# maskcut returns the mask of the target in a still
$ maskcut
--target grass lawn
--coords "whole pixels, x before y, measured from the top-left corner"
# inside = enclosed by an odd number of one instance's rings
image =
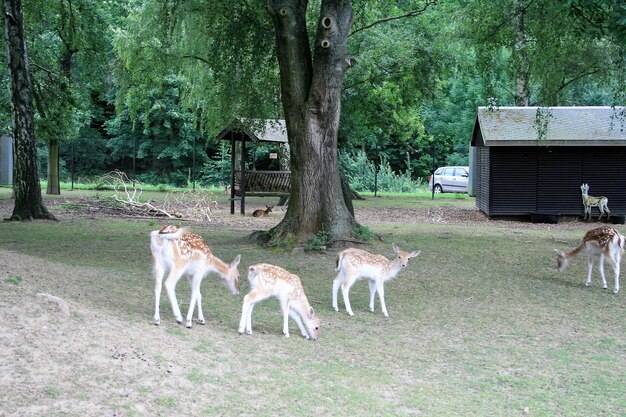
[[[389,219],[366,225],[385,239],[369,244],[365,249],[391,256],[391,241],[405,250],[421,249],[422,253],[385,288],[389,319],[382,316],[377,298],[374,315],[368,311],[369,293],[366,282],[355,283],[350,295],[355,317],[347,316],[339,295],[339,314],[331,309],[331,292],[336,251],[293,255],[287,251],[262,249],[247,240],[250,230],[199,226],[193,228],[206,239],[216,255],[227,262],[242,253],[240,269],[242,296],[249,290],[245,272],[250,264],[272,262],[300,275],[308,297],[322,321],[319,341],[302,340],[293,321],[289,340],[281,335],[281,317],[276,299],[258,304],[253,313],[253,335],[237,335],[242,298],[232,297],[213,274],[203,282],[203,304],[207,325],[187,329],[175,323],[164,291],[161,302],[161,327],[151,326],[154,296],[147,233],[160,225],[153,221],[66,219],[60,222],[0,223],[0,266],[11,263],[10,254],[52,266],[45,280],[25,265],[20,277],[0,271],[0,298],[35,302],[32,293],[42,291],[62,297],[81,312],[68,320],[77,322],[58,334],[81,346],[76,355],[66,359],[51,353],[57,367],[81,365],[86,376],[36,381],[29,366],[8,373],[14,379],[0,378],[2,392],[18,389],[21,398],[0,399],[0,407],[18,416],[43,401],[37,415],[78,415],[76,410],[91,410],[94,415],[155,416],[193,415],[308,416],[626,416],[626,294],[612,295],[613,270],[606,266],[609,290],[603,290],[597,271],[591,286],[585,289],[586,262],[580,258],[564,274],[557,273],[553,248],[569,249],[575,246],[588,225],[563,229],[487,222],[483,224],[419,224],[395,223]],[[429,207],[436,204],[467,208],[474,205],[473,198],[385,197],[356,202],[356,207]],[[90,314],[118,323],[118,334],[90,338]],[[0,346],[12,346],[7,340],[24,329],[0,327]],[[189,297],[188,284],[181,279],[177,293],[185,315]],[[84,329],[80,340],[71,338],[72,328]],[[0,302],[0,311],[14,311],[9,301]],[[91,332],[105,331],[95,319]],[[98,352],[112,352],[112,345],[120,353],[98,356]],[[126,368],[117,365],[126,351]],[[141,356],[149,366],[130,359]],[[85,382],[91,372],[94,385]],[[66,369],[58,375],[74,375]],[[30,381],[31,389],[19,386]]]

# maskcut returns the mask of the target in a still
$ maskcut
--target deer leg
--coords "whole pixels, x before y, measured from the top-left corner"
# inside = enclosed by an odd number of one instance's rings
[[[604,209],[602,205],[603,204],[598,204],[598,206],[597,206],[600,213],[599,218],[598,216],[598,221],[603,217],[604,213]]]
[[[155,297],[155,309],[153,318],[153,322],[156,326],[160,324],[160,314],[159,310],[160,304],[160,297],[162,288],[162,284],[165,271],[164,266],[159,262],[154,262],[154,271],[155,287],[154,291]]]
[[[585,284],[587,287],[591,285],[592,276],[593,264],[593,257],[590,256],[588,259],[588,276],[586,281]]]
[[[177,300],[175,292],[175,288],[178,281],[183,274],[183,270],[178,269],[174,267],[172,268],[165,281],[164,284],[172,309],[174,317],[179,324],[183,321],[179,306]]]
[[[266,293],[258,290],[254,290],[247,294],[244,298],[242,310],[242,315],[240,320],[239,331],[240,334],[244,333],[248,334],[252,334],[251,323],[251,319],[252,313],[254,306],[257,302],[261,301],[269,297],[272,293]]]
[[[296,311],[292,308],[290,308],[289,311],[289,316],[295,321],[299,328],[302,336],[308,340],[310,337],[307,330],[306,329],[298,312]]]
[[[619,280],[620,270],[620,265],[621,257],[619,250],[619,249],[610,255],[613,255],[608,258],[610,263],[613,268],[615,275],[615,281],[613,293],[616,294],[619,292],[620,286]]]
[[[374,302],[376,291],[376,282],[370,279],[368,279],[369,288],[370,292],[370,301],[369,308],[371,312],[374,312]]]
[[[191,288],[191,298],[188,312],[186,318],[186,327],[191,329],[194,309],[197,303],[198,309],[198,320],[204,325],[204,319],[202,314],[201,305],[201,293],[200,289],[203,276],[204,275],[199,273],[194,275],[189,281]]]
[[[355,280],[355,279],[350,278],[346,278],[343,283],[341,287],[342,291],[342,293],[346,310],[349,316],[354,316],[354,314],[351,308],[350,302],[349,299],[349,295],[350,287],[354,284]]]
[[[382,280],[376,282],[376,287],[379,294],[379,297],[382,311],[385,317],[389,317],[385,302],[384,295],[384,284]]]
[[[289,302],[286,298],[285,301],[280,301],[281,308],[283,315],[283,335],[286,337],[290,337],[289,330],[289,312],[290,308],[289,306]]]
[[[605,210],[608,214],[607,220],[610,220],[611,213],[608,207],[608,205],[606,205],[604,206]]]
[[[599,268],[602,280],[603,288],[603,289],[607,289],[608,287],[605,276],[604,269],[604,256],[602,253],[599,258]]]
[[[343,272],[340,272],[337,276],[333,282],[332,297],[332,306],[334,310],[338,312],[339,311],[337,298],[338,290],[342,283],[345,279]]]

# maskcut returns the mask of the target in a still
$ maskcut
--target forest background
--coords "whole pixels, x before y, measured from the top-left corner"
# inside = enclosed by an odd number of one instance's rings
[[[234,118],[282,118],[280,85],[271,18],[258,1],[206,2],[198,0],[30,0],[24,2],[27,42],[32,72],[40,171],[43,179],[53,176],[61,181],[92,182],[107,171],[120,170],[146,183],[184,187],[193,184],[222,187],[229,182],[231,165],[229,144],[214,139]],[[342,108],[339,135],[340,163],[356,191],[373,191],[375,170],[379,172],[379,189],[398,192],[415,190],[429,176],[434,165],[468,165],[469,143],[477,106],[531,105],[535,106],[624,105],[626,88],[626,7],[617,0],[597,1],[580,0],[554,1],[543,0],[358,1],[353,2],[355,22],[347,44],[356,64],[347,71],[342,90]],[[278,169],[278,162],[268,156],[278,150],[264,143],[250,147],[249,169]],[[0,89],[0,135],[11,135],[9,90]],[[0,48],[0,63],[6,67],[6,48]],[[8,73],[2,72],[2,84],[9,85]],[[48,193],[61,192],[49,184]],[[309,7],[310,13],[319,12],[319,7]]]

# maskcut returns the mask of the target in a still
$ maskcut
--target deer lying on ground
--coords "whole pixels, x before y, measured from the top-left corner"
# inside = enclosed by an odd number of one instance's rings
[[[263,217],[269,215],[270,211],[271,213],[272,211],[273,206],[266,206],[266,208],[265,210],[261,209],[258,209],[253,212],[253,217]]]
[[[197,321],[201,324],[205,324],[201,306],[201,295],[200,286],[203,279],[209,272],[214,272],[221,276],[230,292],[234,295],[239,295],[239,276],[237,268],[240,261],[241,255],[237,255],[235,259],[229,264],[223,262],[212,254],[206,242],[199,236],[176,226],[165,226],[158,230],[151,232],[150,236],[153,261],[155,284],[155,303],[154,324],[159,325],[160,321],[159,309],[161,289],[164,284],[176,321],[182,324],[182,317],[175,292],[175,288],[177,283],[183,275],[188,275],[188,280],[191,287],[191,299],[186,319],[186,327],[191,328],[194,308],[197,304],[198,311]],[[167,272],[168,274],[163,283],[163,278]]]
[[[562,272],[567,268],[573,258],[577,256],[586,256],[588,259],[588,276],[584,286],[590,286],[592,277],[593,262],[594,258],[599,258],[599,267],[604,289],[608,288],[604,272],[604,259],[606,258],[614,269],[615,275],[615,284],[613,292],[616,295],[619,291],[619,280],[621,256],[624,249],[625,238],[616,229],[606,226],[602,226],[588,231],[584,236],[580,245],[575,248],[571,251],[566,253],[560,250],[556,249],[558,270]]]
[[[278,298],[283,315],[283,333],[285,337],[289,337],[288,320],[290,316],[297,324],[303,337],[314,340],[318,339],[319,333],[320,320],[316,315],[305,294],[299,277],[280,267],[268,264],[257,264],[249,267],[248,279],[252,290],[244,298],[241,317],[238,332],[252,334],[251,315],[255,304],[272,296]]]
[[[598,207],[600,214],[597,220],[600,220],[605,213],[608,213],[608,219],[610,219],[610,211],[608,208],[608,198],[603,196],[598,197],[588,196],[589,185],[585,183],[581,185],[582,198],[584,207],[584,220],[587,220],[587,218],[591,218],[591,211],[592,207]]]
[[[349,299],[349,292],[352,285],[358,280],[368,278],[370,297],[369,310],[374,313],[374,298],[378,290],[382,313],[388,317],[384,296],[384,282],[395,278],[400,271],[408,265],[409,259],[417,256],[422,252],[418,250],[410,253],[402,251],[393,243],[393,249],[396,255],[395,259],[391,261],[381,255],[375,255],[363,250],[354,248],[347,249],[338,254],[336,271],[339,272],[333,283],[332,306],[338,312],[337,295],[339,287],[341,286],[346,311],[350,316],[354,316]]]

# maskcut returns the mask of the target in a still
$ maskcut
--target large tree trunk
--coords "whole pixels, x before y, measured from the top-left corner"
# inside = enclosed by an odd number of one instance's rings
[[[21,0],[4,0],[3,5],[5,24],[5,36],[7,43],[9,73],[11,81],[11,109],[15,156],[14,174],[15,188],[15,206],[11,219],[19,220],[32,219],[54,219],[43,204],[36,161],[36,156],[32,86],[25,39]]]
[[[516,35],[516,40],[514,45],[515,97],[514,97],[516,106],[529,106],[530,100],[530,88],[529,86],[530,78],[529,61],[527,47],[526,31],[524,18],[526,13],[525,6],[521,0],[517,0],[515,4],[515,12],[514,27]]]
[[[54,140],[49,143],[48,162],[48,168],[47,189],[46,193],[52,195],[60,195],[59,161],[59,150],[60,146],[58,141]]]
[[[353,18],[350,0],[323,0],[314,49],[316,58],[313,62],[306,23],[307,0],[270,0],[268,8],[275,24],[277,49],[280,71],[282,98],[291,152],[291,189],[288,209],[283,221],[268,234],[277,242],[295,235],[300,243],[322,230],[331,238],[349,237],[357,223],[347,207],[342,191],[337,155],[337,138],[340,114],[340,95],[344,74],[351,62],[347,52],[347,39]]]

